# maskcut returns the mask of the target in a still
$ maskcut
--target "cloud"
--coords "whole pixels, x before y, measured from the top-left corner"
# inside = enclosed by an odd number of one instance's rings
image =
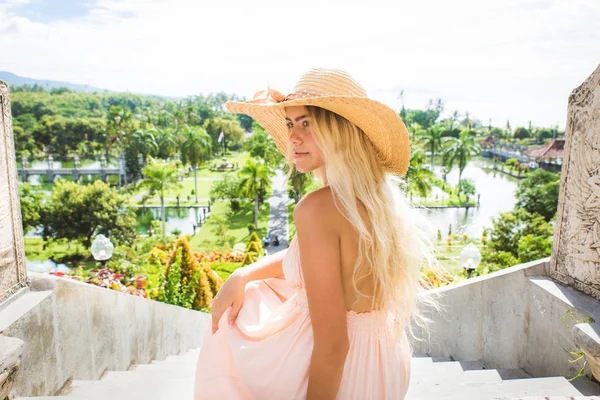
[[[595,1],[579,0],[481,2],[472,0],[440,1],[407,1],[369,0],[368,5],[361,1],[307,1],[291,3],[272,0],[248,2],[237,0],[214,2],[186,0],[101,0],[91,5],[85,16],[39,24],[29,21],[20,14],[3,18],[0,8],[0,48],[11,57],[0,57],[0,69],[27,76],[84,83],[110,89],[180,96],[222,90],[248,96],[268,84],[284,92],[291,91],[295,80],[310,67],[323,66],[345,69],[357,78],[374,97],[395,107],[401,106],[396,88],[406,88],[404,97],[407,107],[424,106],[429,98],[442,97],[452,109],[468,110],[480,119],[527,121],[532,118],[535,124],[564,124],[567,97],[571,89],[579,85],[597,65],[600,52],[600,38],[595,28],[600,17],[600,7]]]

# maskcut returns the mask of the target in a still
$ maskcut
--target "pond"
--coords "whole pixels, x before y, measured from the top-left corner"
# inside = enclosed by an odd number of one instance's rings
[[[451,228],[452,233],[467,234],[471,237],[480,237],[484,227],[491,228],[492,224],[492,218],[496,217],[502,212],[512,211],[516,202],[515,194],[519,180],[493,169],[493,161],[485,159],[477,159],[470,162],[463,173],[463,179],[470,179],[474,181],[477,193],[480,194],[480,206],[472,208],[420,209],[434,227],[434,235],[439,228],[444,239]],[[455,187],[458,183],[459,168],[454,168],[447,176],[447,182]]]
[[[183,234],[194,234],[194,224],[198,225],[198,221],[204,221],[208,213],[208,208],[204,207],[200,208],[196,207],[165,207],[166,215],[167,234],[177,229]],[[148,235],[148,229],[152,220],[161,221],[161,207],[146,207],[136,209],[137,232],[144,235]]]

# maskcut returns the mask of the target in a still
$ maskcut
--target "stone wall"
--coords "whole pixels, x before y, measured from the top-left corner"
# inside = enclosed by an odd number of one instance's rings
[[[434,290],[430,294],[437,295],[445,311],[429,313],[433,321],[428,334],[417,332],[423,341],[411,340],[415,353],[451,358],[460,361],[483,361],[488,368],[506,369],[521,368],[534,377],[559,376],[574,377],[583,366],[583,359],[575,364],[568,361],[573,358],[569,351],[580,351],[572,335],[577,326],[589,317],[600,322],[600,302],[573,289],[563,285],[544,275],[549,259],[516,266],[491,274]],[[592,324],[592,329],[598,329],[598,324]]]
[[[555,279],[571,286],[600,300],[600,65],[587,80],[570,94],[566,131],[566,144],[562,170],[560,193],[552,257],[548,274]]]
[[[18,182],[16,168],[8,85],[0,80],[0,303],[21,288],[26,287],[26,261],[25,257],[18,188]]]
[[[0,311],[0,342],[7,337],[20,339],[24,343],[21,367],[15,379],[11,397],[46,396],[55,395],[72,380],[98,380],[106,370],[126,370],[133,364],[143,364],[201,346],[206,331],[210,325],[210,318],[208,314],[138,297],[67,279],[42,274],[30,273],[31,289],[16,296]]]

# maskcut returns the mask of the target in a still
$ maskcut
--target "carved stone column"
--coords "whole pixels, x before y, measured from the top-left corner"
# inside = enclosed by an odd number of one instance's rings
[[[0,312],[10,296],[26,286],[27,278],[19,197],[17,172],[12,127],[8,87],[6,83],[0,80]],[[12,338],[0,335],[0,399],[8,398],[20,367],[24,343],[21,339]]]
[[[19,197],[17,172],[13,137],[8,85],[0,80],[0,303],[21,288],[26,286],[27,277]]]
[[[583,84],[572,92],[569,98],[566,137],[565,156],[563,160],[560,191],[553,248],[548,275],[559,281],[600,300],[600,65]],[[574,326],[574,342],[582,348],[592,368],[593,373],[600,381],[600,321],[591,321]]]

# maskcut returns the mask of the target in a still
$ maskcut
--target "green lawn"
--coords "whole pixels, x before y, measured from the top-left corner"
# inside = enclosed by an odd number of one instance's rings
[[[195,196],[191,194],[195,189],[195,184],[193,178],[185,178],[181,183],[182,187],[178,189],[174,189],[170,190],[165,193],[165,198],[175,198],[179,195],[181,201],[186,200],[187,202],[187,196],[191,196],[191,201],[194,202]],[[216,181],[212,181],[202,180],[199,179],[197,182],[198,192],[198,198],[205,198],[209,197],[209,192],[212,186]]]
[[[24,237],[25,248],[25,252],[28,259],[34,261],[45,261],[51,257],[57,260],[67,256],[73,257],[78,254],[84,257],[91,256],[90,249],[75,241],[71,243],[70,249],[67,240],[57,240],[47,245],[44,250],[44,240],[40,237]]]
[[[430,199],[413,202],[415,206],[431,206],[429,207],[438,206],[452,206],[465,207],[465,199],[463,195],[460,199],[457,195],[452,195],[446,199]],[[469,207],[476,207],[477,203],[476,199],[471,198],[469,201]]]
[[[215,231],[219,219],[224,219],[228,227],[225,235],[234,237],[234,243],[244,242],[249,238],[248,224],[253,223],[253,214],[254,204],[251,202],[243,202],[240,210],[234,214],[231,214],[228,201],[217,201],[213,206],[210,214],[205,225],[201,227],[199,233],[192,237],[190,244],[195,251],[209,251],[213,250],[222,251],[231,250],[232,246],[223,240]],[[266,235],[270,211],[270,205],[266,201],[261,207],[259,211],[259,224],[257,233],[261,238]]]

